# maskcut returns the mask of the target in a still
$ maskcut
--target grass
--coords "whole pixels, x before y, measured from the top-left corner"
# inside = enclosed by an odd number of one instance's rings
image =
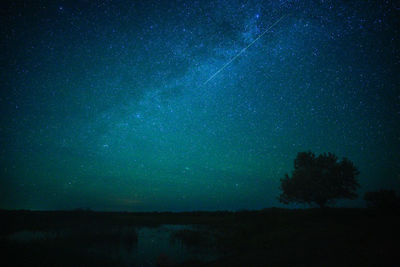
[[[40,232],[36,231],[38,230],[17,232],[14,236],[18,236],[18,233],[31,233],[29,239],[24,241],[24,237],[30,235],[24,234],[18,240],[6,238],[11,235],[3,235],[0,239],[0,249],[7,255],[8,261],[7,266],[110,266],[123,266],[122,262],[117,258],[112,256],[112,250],[122,246],[129,247],[134,247],[137,243],[138,239],[138,235],[135,228],[118,225],[95,223],[88,224],[84,223],[70,225],[63,228],[59,226],[46,228],[40,227]],[[101,247],[106,247],[109,254],[105,255],[99,252]],[[27,229],[32,228],[27,225]]]

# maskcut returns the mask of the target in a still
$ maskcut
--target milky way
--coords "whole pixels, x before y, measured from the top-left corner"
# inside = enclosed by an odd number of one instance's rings
[[[293,169],[293,161],[299,151],[328,152],[351,159],[359,169],[360,195],[371,190],[400,188],[400,98],[399,7],[384,1],[222,1],[26,1],[9,1],[1,4],[0,187],[0,208],[49,209],[91,208],[97,210],[228,210],[253,209],[282,205],[277,202],[280,178]],[[363,205],[361,199],[339,205]]]

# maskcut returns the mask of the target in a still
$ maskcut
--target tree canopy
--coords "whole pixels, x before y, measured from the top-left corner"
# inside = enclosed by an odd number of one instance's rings
[[[346,158],[339,161],[337,156],[331,153],[325,153],[318,156],[311,152],[299,152],[294,162],[294,170],[291,178],[287,173],[281,180],[281,187],[282,193],[279,198],[281,202],[287,204],[293,202],[310,204],[315,203],[322,207],[326,205],[328,201],[341,198],[354,199],[357,197],[356,191],[359,185],[355,177],[360,173],[351,161]]]

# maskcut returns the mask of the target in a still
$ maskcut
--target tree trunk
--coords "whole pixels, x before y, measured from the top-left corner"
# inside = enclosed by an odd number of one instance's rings
[[[322,210],[323,209],[326,207],[327,200],[326,199],[322,199],[317,201],[316,202]]]

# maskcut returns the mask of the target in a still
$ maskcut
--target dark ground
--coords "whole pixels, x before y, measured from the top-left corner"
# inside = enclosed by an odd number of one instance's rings
[[[1,265],[9,261],[8,266],[117,266],[123,263],[105,256],[100,257],[91,253],[84,249],[94,243],[112,247],[113,244],[122,242],[134,246],[137,241],[137,232],[122,230],[132,226],[158,226],[162,224],[186,224],[203,225],[202,230],[185,230],[177,232],[173,236],[188,246],[203,246],[214,247],[221,255],[218,259],[210,263],[194,262],[186,262],[181,266],[356,266],[400,266],[400,254],[396,248],[400,238],[400,212],[363,209],[344,209],[334,208],[322,209],[292,210],[272,208],[260,211],[222,212],[153,213],[134,213],[96,212],[80,210],[74,211],[0,211],[0,220],[3,226],[0,230],[0,245],[3,256]],[[13,233],[23,231],[49,231],[56,232],[66,230],[73,234],[33,243],[21,243],[10,241],[7,237]],[[169,265],[167,261],[159,264]]]

